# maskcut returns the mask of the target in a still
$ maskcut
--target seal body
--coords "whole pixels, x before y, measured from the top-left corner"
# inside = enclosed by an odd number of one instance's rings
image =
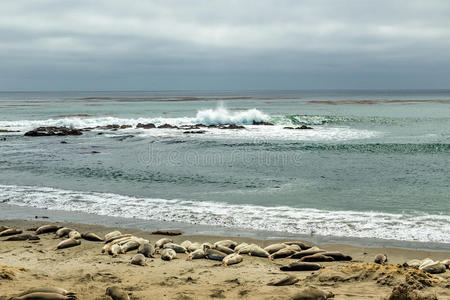
[[[22,296],[16,297],[11,298],[11,300],[73,300],[78,298],[74,295],[64,295],[57,293],[56,293],[35,292],[27,294],[26,294]]]
[[[214,247],[219,246],[217,245],[223,246],[228,248],[233,249],[238,245],[235,241],[229,240],[220,240],[222,241],[217,241],[219,242],[214,243]]]
[[[280,280],[278,280],[268,283],[269,286],[283,286],[292,285],[296,283],[300,280],[297,276],[290,275]]]
[[[305,256],[309,256],[314,255],[319,253],[323,253],[327,251],[320,249],[307,249],[309,250],[305,250],[298,252],[297,252],[290,256],[290,258],[300,259]]]
[[[334,298],[334,294],[331,292],[327,292],[317,288],[317,287],[310,286],[301,290],[294,295],[291,299],[296,300],[326,300],[332,298]]]
[[[164,260],[169,261],[175,258],[176,258],[176,253],[173,249],[169,248],[165,248],[167,249],[163,249],[161,253],[161,259]]]
[[[222,261],[224,266],[228,266],[230,265],[237,264],[243,261],[243,257],[237,253],[233,253],[224,257]]]
[[[185,253],[188,251],[183,246],[170,242],[169,243],[165,243],[163,246],[163,249],[172,249],[177,253]]]
[[[36,234],[41,234],[55,232],[60,228],[62,227],[57,225],[51,224],[49,225],[45,225],[41,226],[36,230]]]
[[[81,243],[81,241],[79,240],[71,239],[69,238],[59,243],[56,248],[59,249],[63,249],[80,245]]]
[[[20,234],[24,231],[21,230],[18,230],[14,228],[9,228],[7,229],[3,230],[5,231],[0,232],[0,237],[6,236],[17,235],[15,234]]]
[[[194,251],[189,254],[187,260],[198,259],[206,258],[205,257],[205,253],[203,249],[198,249]]]
[[[128,253],[126,252],[131,251],[139,248],[140,244],[138,240],[136,239],[131,239],[131,240],[120,246],[120,253]]]
[[[17,241],[34,240],[40,240],[40,238],[38,236],[30,234],[18,234],[20,235],[15,235],[8,238],[4,241]]]
[[[48,287],[44,288],[33,288],[26,291],[18,295],[19,296],[23,296],[27,294],[34,293],[55,293],[63,295],[76,295],[76,293],[68,291],[62,288]]]
[[[138,249],[138,253],[142,254],[146,257],[154,257],[155,251],[155,249],[153,245],[147,242],[145,242],[140,245]]]
[[[208,259],[213,260],[222,261],[227,254],[224,253],[214,249],[206,249],[205,252],[205,257]]]
[[[68,235],[69,235],[69,238],[74,239],[81,239],[81,235],[78,231],[74,230],[70,231]]]
[[[323,267],[320,265],[315,263],[301,262],[295,262],[291,263],[289,265],[280,267],[280,270],[283,271],[313,271],[321,269]]]
[[[172,243],[173,241],[173,240],[169,238],[163,238],[159,240],[155,243],[155,248],[159,249],[163,247],[165,245],[163,244]]]
[[[59,238],[68,236],[68,235],[72,230],[73,232],[73,229],[65,227],[61,228],[56,231],[56,236]]]
[[[334,259],[332,257],[324,255],[325,254],[319,253],[318,254],[307,256],[302,257],[300,260],[302,262],[325,262],[334,261]]]
[[[90,232],[88,232],[86,233],[81,234],[81,237],[86,240],[91,241],[96,241],[100,242],[104,240],[99,236],[97,234]]]
[[[139,253],[140,254],[136,254],[133,258],[132,257],[131,264],[137,265],[144,266],[146,265],[145,257],[144,255]]]
[[[377,254],[374,259],[374,262],[378,264],[385,264],[387,261],[388,260],[386,255],[384,254]]]
[[[269,259],[285,258],[290,256],[297,252],[289,247],[285,247],[287,248],[283,248],[269,255]]]
[[[119,287],[115,286],[111,287],[108,287],[106,290],[106,295],[111,297],[114,300],[130,300],[130,299],[127,293]]]
[[[331,257],[336,261],[351,261],[352,259],[352,257],[347,255],[345,255],[339,252],[324,252],[320,254]]]
[[[249,255],[253,256],[262,257],[269,257],[269,253],[260,247],[256,245],[252,245],[249,250]]]
[[[263,249],[266,251],[270,254],[272,254],[278,251],[287,247],[289,246],[283,243],[279,243],[277,244],[273,244],[266,247]]]
[[[226,254],[232,254],[236,252],[230,248],[227,247],[220,244],[219,245],[215,245],[214,248],[215,249]]]
[[[119,231],[113,231],[109,233],[104,236],[104,239],[105,241],[110,239],[111,238],[122,235],[123,234]]]

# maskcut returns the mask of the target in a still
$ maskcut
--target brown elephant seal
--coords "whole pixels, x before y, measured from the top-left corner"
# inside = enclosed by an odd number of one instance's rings
[[[267,285],[272,286],[283,286],[292,285],[296,283],[300,280],[297,276],[289,275],[289,276],[282,278],[283,279],[273,281],[267,284]]]
[[[87,233],[80,234],[82,238],[89,241],[101,242],[104,240],[101,237],[96,234],[91,232],[87,232]]]
[[[18,234],[20,235],[15,235],[10,237],[4,240],[7,241],[17,241],[34,240],[39,240],[41,239],[37,236],[32,234]]]
[[[216,247],[218,245],[224,246],[228,248],[233,249],[238,245],[235,241],[229,240],[220,240],[222,241],[218,241],[212,246]]]
[[[72,247],[77,246],[81,244],[81,242],[80,240],[70,239],[70,238],[61,242],[57,245],[56,249],[63,249]]]
[[[351,261],[352,259],[352,257],[347,255],[345,255],[339,252],[322,252],[324,253],[320,253],[320,254],[331,257],[336,261]]]
[[[68,291],[62,288],[48,287],[44,288],[33,288],[26,291],[16,296],[23,296],[27,294],[36,293],[54,293],[64,295],[77,295],[75,294],[77,293]]]
[[[153,245],[148,242],[145,242],[140,245],[138,249],[138,253],[142,254],[146,257],[151,258],[149,257],[153,258],[156,251]]]
[[[214,249],[213,249],[208,248],[204,250],[206,258],[211,260],[222,261],[225,256],[226,258],[227,254],[224,253]]]
[[[287,248],[283,248],[269,255],[269,259],[273,260],[274,259],[281,258],[285,258],[290,256],[297,252],[289,247],[285,247]]]
[[[165,248],[167,249],[163,249],[161,253],[161,259],[167,261],[169,261],[175,258],[176,258],[176,253],[173,249],[169,248]]]
[[[230,265],[237,264],[243,261],[243,257],[237,253],[233,253],[228,255],[223,258],[222,262],[225,267]]]
[[[377,254],[374,259],[374,262],[378,264],[384,264],[388,261],[387,256],[388,255],[382,254]]]
[[[10,229],[6,229],[1,232],[0,233],[0,237],[7,236],[15,235],[19,234],[23,234],[21,233],[24,231],[13,228],[8,228]]]
[[[165,244],[170,243],[174,242],[173,241],[172,239],[168,238],[163,238],[159,240],[155,243],[155,248],[158,249],[162,248]]]
[[[283,243],[278,243],[276,244],[272,244],[264,248],[265,252],[266,251],[270,254],[272,254],[280,250],[288,247],[289,246]]]
[[[146,264],[146,260],[144,255],[139,253],[140,254],[136,254],[131,260],[131,264],[136,265],[145,266]]]
[[[316,250],[311,248],[312,249],[305,250],[298,252],[295,253],[288,258],[295,259],[300,259],[305,256],[316,255],[314,254],[323,253],[327,251],[320,249]]]
[[[74,295],[62,295],[58,293],[33,292],[35,293],[30,293],[22,296],[16,297],[11,298],[10,300],[75,300],[78,298]]]
[[[69,232],[68,237],[72,239],[81,239],[81,235],[78,231],[74,230],[73,230]]]
[[[132,239],[121,245],[120,246],[120,253],[126,253],[130,251],[138,249],[140,245],[139,241],[136,239]]]
[[[120,234],[122,235],[117,235],[110,237],[106,239],[106,237],[104,242],[105,244],[118,240],[122,240],[124,238],[130,238],[133,236],[130,234]]]
[[[220,244],[216,245],[215,244],[214,249],[215,249],[226,254],[232,254],[236,252],[230,248],[227,247]]]
[[[1,225],[0,228],[0,232],[1,232],[7,229],[11,229],[10,228],[9,226],[5,226]]]
[[[106,291],[105,295],[109,296],[114,300],[130,300],[129,296],[128,295],[124,290],[119,287],[115,286],[111,287],[107,287]]]
[[[172,249],[177,253],[185,253],[187,252],[186,248],[185,248],[180,245],[173,243],[166,243],[163,245],[163,249]]]
[[[334,261],[334,259],[333,258],[322,254],[323,253],[320,253],[312,255],[308,256],[305,256],[300,259],[301,262],[327,262]]]
[[[283,271],[313,271],[321,269],[323,267],[320,265],[315,263],[301,262],[295,262],[291,263],[289,265],[280,267],[280,270]]]
[[[298,245],[302,250],[306,250],[311,248],[312,247],[308,245],[303,242],[299,241],[287,241],[282,243],[285,243],[283,244],[290,245]]]
[[[200,259],[205,258],[205,253],[203,249],[198,249],[194,251],[189,254],[187,260],[189,261],[195,259]]]
[[[55,232],[59,229],[63,227],[53,224],[48,224],[50,225],[45,225],[41,226],[36,229],[36,234],[42,234]]]
[[[105,233],[104,239],[105,241],[111,238],[122,235],[123,234],[119,231],[114,231],[110,232],[106,234]]]
[[[65,227],[61,228],[56,231],[56,235],[59,239],[60,238],[68,236],[69,232],[73,231],[73,229]]]
[[[334,293],[325,291],[313,286],[309,286],[309,287],[304,288],[296,293],[291,299],[294,300],[328,300],[326,299],[334,298]]]
[[[248,254],[252,256],[261,257],[269,257],[269,253],[267,251],[256,245],[251,245]]]

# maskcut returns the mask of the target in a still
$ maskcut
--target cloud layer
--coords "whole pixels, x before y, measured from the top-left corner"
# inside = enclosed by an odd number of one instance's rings
[[[450,83],[450,1],[405,1],[393,0],[371,1],[354,0],[342,1],[277,1],[155,0],[149,1],[127,0],[67,1],[45,0],[0,1],[0,57],[1,63],[0,90],[54,90],[79,89],[84,90],[125,89],[256,89],[261,88],[286,89],[327,88],[446,88]]]

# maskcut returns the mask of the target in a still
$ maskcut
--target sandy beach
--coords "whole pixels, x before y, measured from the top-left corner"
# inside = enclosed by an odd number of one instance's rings
[[[78,299],[112,299],[104,294],[108,287],[118,286],[129,294],[130,299],[275,299],[291,299],[305,288],[311,286],[334,294],[334,299],[387,299],[395,288],[403,284],[417,295],[426,295],[416,299],[450,299],[450,271],[433,275],[411,268],[405,268],[400,265],[409,260],[429,258],[436,260],[450,259],[450,252],[421,251],[395,248],[369,248],[335,244],[317,245],[322,249],[341,252],[352,257],[352,261],[319,262],[324,268],[318,271],[284,272],[279,268],[297,260],[287,258],[271,260],[264,258],[243,255],[243,262],[225,267],[218,261],[203,259],[188,261],[186,254],[178,254],[176,259],[169,261],[163,261],[158,253],[154,258],[146,258],[146,266],[130,265],[131,258],[136,254],[136,250],[114,257],[100,253],[104,243],[81,240],[81,245],[67,249],[55,250],[56,245],[63,240],[55,238],[55,233],[39,234],[40,240],[22,241],[4,241],[7,237],[0,237],[0,299],[8,299],[28,289],[40,287],[59,287],[76,293]],[[58,225],[73,228],[80,232],[94,232],[102,237],[113,230],[117,230],[147,239],[153,244],[163,236],[140,230],[68,223],[57,223]],[[35,234],[28,230],[48,223],[35,221],[0,221],[0,225],[21,229],[26,233]],[[181,235],[171,237],[176,244],[186,240],[212,243],[226,238],[211,236],[194,236]],[[274,240],[255,240],[247,238],[233,238],[231,231],[229,239],[239,242],[254,243],[263,247],[279,242]],[[300,280],[294,284],[286,286],[273,286],[267,285],[290,275],[294,276]],[[373,265],[374,256],[380,252],[388,255],[388,265]],[[414,299],[412,298],[394,298],[390,299]]]

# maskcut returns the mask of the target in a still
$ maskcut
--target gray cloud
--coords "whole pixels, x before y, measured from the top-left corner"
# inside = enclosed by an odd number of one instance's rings
[[[340,1],[271,1],[161,0],[145,1],[131,0],[63,1],[41,0],[0,1],[0,57],[1,63],[0,90],[67,89],[180,89],[287,88],[448,88],[450,81],[450,1],[401,1],[397,0],[369,1],[356,0]]]

